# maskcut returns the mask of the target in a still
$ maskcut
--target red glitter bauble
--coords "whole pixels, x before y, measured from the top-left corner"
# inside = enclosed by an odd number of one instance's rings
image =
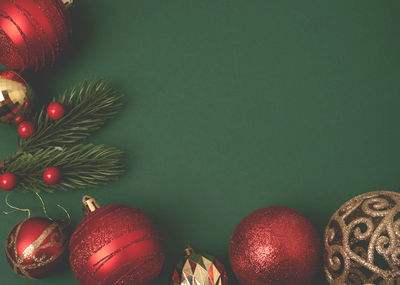
[[[153,221],[139,210],[135,208],[117,204],[99,208],[97,201],[85,195],[83,203],[87,210],[86,215],[73,234],[69,243],[70,257],[70,263],[73,273],[80,284],[91,285],[105,285],[112,284],[116,285],[133,284],[148,285],[152,283],[161,270],[165,256],[162,246],[162,239]]]
[[[242,285],[267,285],[271,284],[288,285],[294,284],[299,285],[310,284],[321,267],[321,242],[318,234],[315,228],[309,220],[296,211],[285,207],[275,206],[262,208],[253,212],[243,219],[235,230],[232,237],[230,245],[230,259],[233,270],[236,276]]]
[[[55,167],[48,167],[43,173],[43,178],[46,183],[50,185],[53,185],[58,183],[61,177],[61,173],[59,169]]]
[[[21,70],[32,67],[37,70],[45,65],[49,61],[53,64],[57,55],[62,53],[68,41],[70,30],[70,21],[69,12],[61,0],[14,0],[12,1],[0,1],[0,63],[11,68]]]
[[[53,102],[55,103],[52,103],[48,106],[47,111],[48,116],[53,120],[57,120],[62,118],[63,117],[65,113],[65,109],[63,105],[57,102]]]
[[[30,279],[40,279],[48,276],[58,269],[58,265],[65,250],[67,243],[67,239],[59,224],[49,219],[40,217],[34,217],[23,220],[14,227],[9,234],[6,243],[6,255],[9,263],[16,273]]]
[[[28,121],[22,121],[18,126],[18,132],[19,136],[23,138],[27,138],[31,137],[34,133],[35,131],[35,127],[33,123]]]
[[[9,173],[7,172],[0,175],[0,188],[1,188],[6,191],[10,191],[13,190],[17,183],[17,179],[15,175],[13,173]]]

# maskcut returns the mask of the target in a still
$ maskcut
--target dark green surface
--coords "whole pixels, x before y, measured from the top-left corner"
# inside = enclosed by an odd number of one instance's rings
[[[120,181],[96,189],[43,195],[48,203],[62,203],[71,213],[75,224],[81,220],[80,199],[83,194],[95,195],[102,204],[123,203],[140,208],[154,219],[163,233],[168,257],[162,274],[156,284],[167,284],[174,263],[187,243],[218,257],[228,266],[228,243],[234,228],[245,215],[258,208],[270,205],[284,205],[303,212],[322,232],[331,214],[348,199],[363,192],[380,189],[397,190],[400,183],[399,95],[400,1],[245,1],[231,0],[85,1],[81,0],[74,13],[75,30],[74,43],[66,60],[51,71],[23,74],[44,99],[48,94],[57,93],[86,78],[105,76],[126,95],[124,108],[119,117],[88,141],[119,147],[126,152],[128,172]],[[1,284],[34,284],[14,275],[3,254],[0,262]],[[4,157],[15,148],[16,129],[1,129],[0,155]],[[4,240],[9,231],[25,215],[18,213],[1,217],[0,240]],[[68,267],[60,274],[35,284],[76,284]],[[16,196],[22,207],[38,207],[39,203],[29,194]]]

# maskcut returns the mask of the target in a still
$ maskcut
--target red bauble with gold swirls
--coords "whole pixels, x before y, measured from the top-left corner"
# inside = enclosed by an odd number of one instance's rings
[[[33,68],[36,70],[42,67],[47,63],[53,64],[57,56],[63,52],[68,41],[71,28],[69,12],[66,7],[70,2],[66,0],[15,0],[11,1],[0,1],[0,63],[10,68],[14,69],[23,70],[27,68]]]
[[[30,279],[41,279],[46,277],[58,269],[58,266],[67,245],[67,238],[63,231],[61,225],[56,222],[46,218],[40,217],[33,217],[24,220],[19,223],[12,229],[7,238],[5,251],[8,262],[17,274]]]
[[[105,285],[112,284],[117,285],[134,284],[147,285],[151,284],[161,271],[165,256],[162,246],[162,239],[153,221],[139,210],[128,206],[116,204],[100,208],[93,198],[85,196],[83,202],[86,215],[73,234],[69,243],[70,257],[70,263],[73,273],[80,284],[91,285]]]
[[[253,212],[243,219],[235,230],[232,237],[229,250],[231,263],[233,270],[241,285],[270,285],[274,284],[285,285],[304,285],[311,284],[316,274],[321,268],[321,241],[317,231],[310,221],[297,211],[285,207],[275,206],[262,208]]]

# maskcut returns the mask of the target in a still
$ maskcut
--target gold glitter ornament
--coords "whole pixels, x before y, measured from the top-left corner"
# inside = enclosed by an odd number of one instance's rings
[[[330,220],[325,230],[324,243],[325,248],[324,253],[325,270],[328,282],[335,285],[350,284],[370,285],[374,284],[391,285],[400,284],[400,193],[388,191],[377,191],[360,195],[350,200],[337,210]]]
[[[31,102],[32,93],[30,88],[19,74],[14,71],[10,70],[1,70],[0,73],[0,123],[5,124],[12,124],[14,120],[17,116],[24,116],[30,108],[29,106]]]

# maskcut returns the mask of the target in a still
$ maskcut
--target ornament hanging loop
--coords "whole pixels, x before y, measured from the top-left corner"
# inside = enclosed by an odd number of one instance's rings
[[[5,198],[5,201],[6,205],[12,209],[14,210],[9,211],[3,211],[4,214],[8,215],[16,212],[19,211],[27,212],[28,213],[28,217],[26,218],[30,218],[32,209],[24,208],[19,208],[10,204],[9,200],[9,196],[13,193],[8,193]],[[41,203],[41,207],[44,214],[49,220],[53,221],[55,220],[48,215],[46,206],[43,199],[40,195],[39,193],[35,192],[36,197],[37,196]],[[62,206],[58,204],[56,206],[62,210],[66,214],[68,222],[66,224],[63,220],[63,224],[68,227],[71,223],[71,217],[68,211]]]
[[[93,212],[100,208],[100,206],[96,199],[95,199],[92,197],[85,195],[82,199],[82,210],[85,215],[85,216],[92,212]]]
[[[39,199],[42,205],[42,208],[43,212],[48,219],[52,221],[56,221],[48,215],[46,206],[43,199],[36,191],[35,194]],[[62,210],[66,214],[68,221],[66,224],[63,220],[63,225],[65,226],[69,226],[71,223],[71,217],[69,213],[64,207],[59,204],[55,205]]]
[[[8,215],[13,213],[19,211],[27,212],[28,213],[28,217],[26,218],[30,218],[31,216],[31,209],[25,208],[19,208],[10,204],[9,201],[9,197],[11,193],[8,193],[5,198],[5,202],[7,206],[13,209],[12,211],[3,211],[4,214]]]

